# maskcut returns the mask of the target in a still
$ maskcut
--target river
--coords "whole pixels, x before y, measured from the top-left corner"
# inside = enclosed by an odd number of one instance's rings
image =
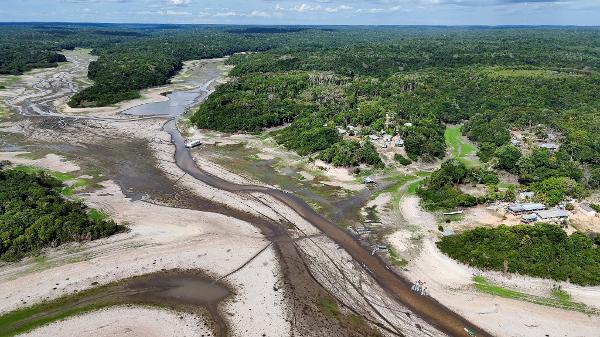
[[[296,195],[280,190],[266,187],[233,183],[208,173],[199,168],[194,161],[190,152],[185,146],[185,140],[177,128],[176,121],[189,107],[199,103],[210,94],[209,86],[213,83],[205,80],[202,85],[198,85],[194,89],[169,93],[167,101],[142,105],[125,111],[124,114],[149,117],[156,116],[169,118],[163,128],[171,136],[171,140],[175,148],[175,160],[179,168],[191,176],[206,184],[225,191],[244,194],[255,193],[263,193],[276,199],[290,208],[333,240],[367,271],[390,296],[419,316],[440,330],[451,336],[467,336],[465,327],[475,331],[477,336],[492,336],[488,333],[477,327],[432,298],[421,296],[410,290],[410,283],[391,269],[379,256],[373,255],[341,227],[317,213],[308,205]],[[267,232],[266,236],[274,242],[278,242],[278,252],[288,251],[293,260],[299,257],[293,251],[292,240],[279,240],[283,237],[290,238],[286,229],[278,228],[272,223],[262,229]],[[38,109],[29,108],[24,110],[18,109],[24,114],[32,114],[40,116],[67,118],[82,118],[71,116],[61,115],[57,113],[39,113]],[[43,103],[45,108],[51,110],[45,99],[36,99],[33,105]]]

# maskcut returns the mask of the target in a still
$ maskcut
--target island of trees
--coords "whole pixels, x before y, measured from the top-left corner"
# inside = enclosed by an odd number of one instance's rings
[[[87,241],[109,236],[118,232],[125,230],[125,227],[103,217],[94,216],[95,212],[89,209],[81,202],[66,199],[61,195],[62,183],[56,179],[42,171],[36,173],[18,169],[0,168],[0,260],[13,261],[28,255],[36,254],[46,247],[55,247],[68,242],[76,242]]]

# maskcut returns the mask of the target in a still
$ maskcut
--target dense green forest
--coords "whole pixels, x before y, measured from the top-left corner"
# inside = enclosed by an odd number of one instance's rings
[[[291,124],[275,136],[279,142],[303,154],[327,150],[321,157],[342,166],[370,161],[346,155],[357,145],[335,134],[336,127],[357,126],[355,141],[363,148],[364,136],[383,131],[403,138],[409,160],[442,158],[447,154],[444,139],[445,124],[465,122],[464,133],[479,145],[479,156],[485,162],[518,175],[523,184],[540,186],[546,178],[570,178],[588,189],[600,186],[600,117],[599,109],[600,81],[600,28],[518,27],[258,27],[181,25],[5,24],[0,27],[0,73],[20,73],[36,66],[51,66],[63,60],[59,50],[80,47],[92,48],[98,59],[90,65],[89,76],[95,83],[74,96],[69,103],[73,106],[101,106],[136,97],[139,89],[167,83],[186,60],[236,54],[230,58],[232,81],[219,87],[191,118],[197,126],[225,131],[256,131],[273,126]],[[509,147],[512,130],[531,130],[541,142],[550,132],[559,135],[560,151],[546,155]]]
[[[12,261],[27,255],[39,252],[42,248],[50,246],[54,247],[67,242],[91,240],[109,236],[125,229],[112,221],[95,217],[85,205],[78,201],[66,200],[61,194],[62,183],[44,172],[32,173],[21,170],[0,168],[0,260]]]
[[[533,29],[423,29],[420,33],[406,27],[377,30],[381,35],[375,38],[369,30],[357,33],[358,38],[341,46],[285,46],[258,53],[236,55],[230,59],[235,80],[222,86],[191,119],[200,127],[218,129],[226,131],[255,131],[262,128],[289,123],[303,132],[289,132],[284,144],[300,144],[306,135],[327,134],[326,129],[338,126],[362,126],[361,136],[384,130],[404,138],[407,154],[412,160],[441,158],[447,155],[443,137],[445,123],[467,122],[464,132],[480,145],[480,157],[486,162],[493,160],[499,168],[518,174],[525,185],[549,178],[567,176],[582,184],[593,185],[599,178],[600,139],[594,136],[600,128],[598,116],[598,95],[600,57],[594,51],[598,46],[600,30],[543,28]],[[510,129],[534,128],[557,131],[562,136],[560,152],[549,156],[551,164],[536,162],[536,154],[521,157],[521,150],[511,153],[512,148],[497,149],[511,142]],[[311,149],[296,145],[290,147],[303,153],[321,150],[323,146],[315,146]],[[352,35],[353,30],[330,33],[340,35],[341,40]],[[583,170],[596,171],[594,178],[586,179]]]
[[[579,285],[600,285],[600,241],[599,237],[592,239],[581,233],[577,232],[569,236],[558,226],[546,224],[522,225],[511,227],[501,226],[497,228],[478,228],[455,235],[442,238],[438,245],[441,250],[453,258],[465,263],[479,268],[510,272],[539,277],[571,282]]]

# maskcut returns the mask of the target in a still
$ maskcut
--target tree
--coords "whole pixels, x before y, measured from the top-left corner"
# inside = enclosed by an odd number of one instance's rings
[[[563,201],[566,196],[570,196],[578,198],[585,196],[587,192],[580,183],[579,185],[573,178],[563,177],[552,177],[533,184],[532,183],[531,188],[536,193],[536,197],[549,206],[554,206]]]
[[[498,160],[496,166],[497,168],[502,169],[509,172],[515,172],[517,168],[517,164],[522,155],[518,148],[511,144],[503,145],[495,151],[494,155]]]

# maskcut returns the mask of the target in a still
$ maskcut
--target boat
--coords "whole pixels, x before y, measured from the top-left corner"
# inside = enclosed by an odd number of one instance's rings
[[[192,148],[198,146],[202,144],[202,141],[200,140],[192,140],[194,141],[190,141],[186,143],[186,148]]]
[[[469,336],[476,337],[476,334],[474,330],[470,329],[465,327],[464,329],[465,331]]]

